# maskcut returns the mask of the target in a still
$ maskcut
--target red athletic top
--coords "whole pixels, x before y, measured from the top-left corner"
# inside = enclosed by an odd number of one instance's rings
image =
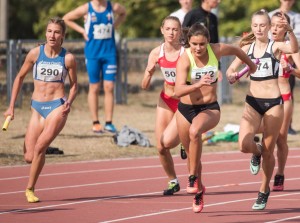
[[[164,48],[164,44],[165,43],[161,44],[159,57],[157,63],[158,63],[160,67],[166,83],[173,86],[175,85],[176,75],[176,65],[179,58],[182,54],[184,51],[184,47],[181,47],[180,52],[177,59],[174,61],[168,61],[165,56]]]

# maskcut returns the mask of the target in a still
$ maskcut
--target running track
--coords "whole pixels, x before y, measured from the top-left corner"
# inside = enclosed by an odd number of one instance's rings
[[[55,164],[46,165],[39,179],[36,192],[41,202],[33,204],[26,203],[24,192],[28,177],[29,166],[0,167],[0,223],[7,223],[96,223],[101,222],[148,223],[188,223],[197,222],[214,223],[218,222],[225,223],[241,222],[245,223],[262,222],[300,222],[300,149],[290,149],[286,170],[285,192],[271,192],[267,208],[262,211],[252,211],[251,206],[256,199],[262,175],[252,176],[249,171],[249,161],[250,155],[237,152],[215,153],[204,153],[202,158],[203,162],[203,181],[207,189],[204,199],[205,205],[202,213],[196,214],[191,210],[193,196],[186,194],[187,171],[185,161],[175,156],[176,169],[181,185],[181,191],[173,196],[162,196],[162,190],[167,186],[167,180],[157,157],[132,159],[125,159]]]

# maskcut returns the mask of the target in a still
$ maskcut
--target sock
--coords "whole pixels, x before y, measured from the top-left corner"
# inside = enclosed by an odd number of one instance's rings
[[[169,181],[172,183],[178,184],[179,182],[177,178],[174,179]]]
[[[99,120],[95,121],[93,121],[93,124],[100,124]]]
[[[104,124],[108,125],[112,124],[112,121],[106,121],[106,123]]]

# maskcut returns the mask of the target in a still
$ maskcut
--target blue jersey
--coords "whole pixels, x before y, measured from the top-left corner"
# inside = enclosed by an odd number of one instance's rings
[[[40,47],[40,51],[39,56],[33,67],[33,79],[38,80],[46,82],[64,82],[68,72],[65,66],[65,59],[66,49],[63,48],[58,56],[54,58],[50,58],[45,55],[44,49],[45,45],[41,45]]]
[[[96,12],[93,8],[91,2],[88,3],[88,11],[87,18],[85,24],[85,30],[87,35],[89,39],[86,43],[85,48],[85,54],[86,58],[91,59],[96,59],[105,57],[110,56],[116,56],[116,47],[114,35],[114,29],[113,12],[111,2],[107,0],[107,8],[102,12]]]

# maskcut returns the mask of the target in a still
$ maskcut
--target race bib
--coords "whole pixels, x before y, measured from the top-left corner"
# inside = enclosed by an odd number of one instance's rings
[[[261,78],[272,76],[273,76],[272,67],[272,62],[271,58],[261,58],[260,60],[259,58],[259,63],[257,65],[257,69],[255,73],[251,74],[252,77]]]
[[[63,68],[60,62],[59,63],[47,62],[43,61],[39,63],[37,67],[37,74],[36,79],[41,80],[47,82],[61,81],[62,79],[63,72]]]
[[[176,77],[176,68],[165,68],[161,67],[161,70],[163,74],[165,81],[171,83],[175,83]]]
[[[191,82],[192,84],[197,82],[200,81],[203,76],[208,75],[212,78],[211,79],[212,83],[217,81],[218,75],[217,77],[218,71],[217,73],[218,69],[217,67],[210,66],[206,66],[208,67],[198,68],[193,68],[191,74]]]
[[[106,25],[102,23],[102,24],[92,26],[94,27],[94,33],[93,31],[94,39],[107,39],[112,38],[112,32],[113,28],[112,24],[108,24]]]

